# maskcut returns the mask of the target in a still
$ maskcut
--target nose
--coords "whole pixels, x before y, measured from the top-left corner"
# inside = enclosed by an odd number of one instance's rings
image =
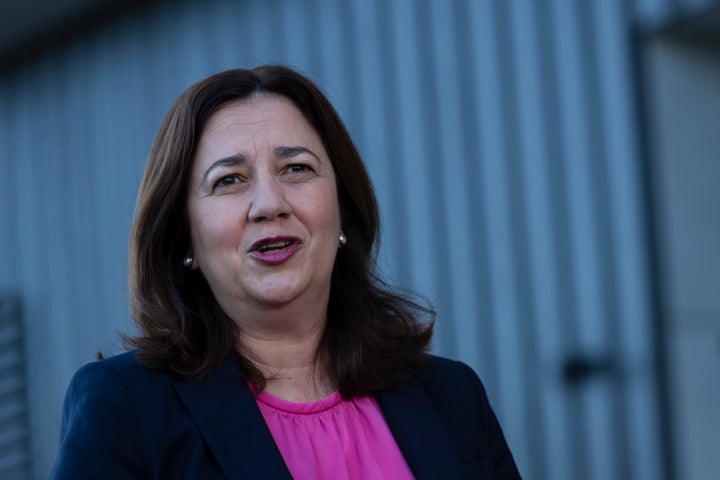
[[[248,217],[250,221],[257,222],[279,218],[287,218],[290,214],[292,210],[285,197],[283,188],[279,180],[270,176],[262,176],[258,177],[253,186],[253,192]]]

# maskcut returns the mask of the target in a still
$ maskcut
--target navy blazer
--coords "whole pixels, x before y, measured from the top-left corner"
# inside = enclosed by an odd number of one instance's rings
[[[86,365],[75,374],[68,389],[63,410],[61,445],[50,479],[292,479],[247,383],[241,379],[234,357],[229,357],[209,382],[200,384],[180,381],[166,374],[149,370],[138,363],[131,352]],[[389,427],[416,479],[516,479],[520,476],[479,378],[469,367],[461,363],[433,356],[414,382],[404,387],[375,395]]]

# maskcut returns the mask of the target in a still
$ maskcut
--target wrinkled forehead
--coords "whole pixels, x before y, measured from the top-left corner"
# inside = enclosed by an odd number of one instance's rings
[[[210,116],[196,144],[193,163],[202,164],[232,155],[242,155],[252,160],[262,151],[267,152],[282,147],[304,147],[331,163],[320,135],[303,114],[289,98],[274,94],[264,94],[227,102]]]

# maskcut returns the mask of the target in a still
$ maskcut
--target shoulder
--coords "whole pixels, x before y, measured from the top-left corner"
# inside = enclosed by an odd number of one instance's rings
[[[164,395],[172,394],[172,379],[169,375],[148,369],[139,363],[135,358],[134,352],[129,352],[89,363],[80,368],[73,376],[68,387],[64,404],[62,429],[63,433],[72,427],[72,422],[101,418],[107,418],[97,428],[104,426],[112,427],[110,420],[126,417],[124,421],[128,421],[141,409],[137,408],[141,402],[145,408]]]
[[[433,355],[430,355],[428,359],[419,372],[419,379],[425,389],[434,392],[440,390],[448,393],[480,395],[486,402],[487,400],[484,388],[480,379],[473,369],[463,362]]]
[[[131,392],[132,378],[150,374],[135,361],[130,353],[86,364],[76,372],[71,381],[66,394],[62,419],[60,448],[51,478],[89,478],[88,472],[107,472],[110,467],[123,474],[131,476],[140,473],[142,469],[137,459],[141,458],[139,445],[141,441],[135,406],[137,399]]]
[[[461,362],[431,355],[420,372],[419,380],[438,417],[456,446],[459,458],[476,456],[484,458],[483,462],[473,464],[473,469],[486,461],[491,465],[489,469],[495,472],[499,478],[520,478],[516,465],[493,410],[481,380],[471,367]],[[469,464],[464,468],[470,468]]]
[[[125,353],[121,354],[99,360],[92,361],[79,368],[75,373],[72,379],[73,382],[78,378],[82,379],[86,377],[92,378],[98,376],[102,377],[112,372],[110,365],[115,364],[119,365],[134,362],[133,354],[130,351]]]
[[[94,378],[104,378],[110,376],[124,375],[134,371],[139,372],[146,370],[136,360],[133,352],[128,352],[94,361],[86,364],[79,369],[75,374],[72,381],[79,379]]]
[[[425,392],[436,407],[442,414],[454,416],[466,416],[471,412],[477,412],[476,418],[484,419],[489,413],[490,407],[488,398],[481,380],[472,368],[462,362],[437,356],[431,355],[420,371],[419,380]]]
[[[63,431],[73,427],[71,422],[95,418],[118,418],[134,415],[136,404],[142,398],[154,398],[163,389],[168,390],[171,384],[171,378],[167,375],[149,370],[136,361],[133,351],[89,363],[80,368],[71,379],[66,395],[63,414]],[[75,415],[81,411],[83,415]]]
[[[148,369],[137,361],[133,352],[128,352],[89,363],[80,368],[71,379],[66,395],[63,414],[63,431],[67,426],[64,422],[74,418],[75,410],[82,410],[83,417],[90,418],[102,415],[111,414],[115,417],[124,412],[129,414],[150,408],[164,397],[173,394],[173,378],[168,374]]]
[[[141,365],[136,359],[134,350],[109,357],[86,364],[78,370],[75,376],[78,377],[90,376],[91,377],[98,376],[102,377],[108,375],[131,376],[141,376],[145,375],[154,376],[158,374],[150,370]]]
[[[424,377],[437,375],[466,376],[470,373],[473,373],[472,369],[463,362],[435,355],[428,355],[427,361],[423,366],[421,373]]]
[[[123,389],[122,377],[128,376],[128,372],[140,366],[136,365],[131,353],[124,354],[89,363],[80,368],[73,376],[70,382],[66,401],[74,399],[77,396],[87,397],[96,394],[102,397],[113,397]]]
[[[128,394],[130,390],[135,390],[146,385],[155,384],[163,378],[168,385],[171,379],[167,375],[149,370],[137,362],[132,351],[89,363],[80,368],[72,377],[68,390],[68,401],[74,395],[82,394],[84,396],[105,398]]]

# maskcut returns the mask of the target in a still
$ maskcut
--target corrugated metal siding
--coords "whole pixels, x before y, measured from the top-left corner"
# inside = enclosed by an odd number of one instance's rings
[[[714,9],[720,8],[720,1],[716,0],[633,0],[632,4],[634,12],[634,18],[641,31],[649,33],[654,33],[673,26],[681,21],[689,19],[695,19],[704,14]]]
[[[481,373],[524,476],[551,479],[662,478],[653,365],[645,245],[628,38],[634,21],[653,22],[681,2],[638,0],[633,14],[623,0],[510,0],[506,1],[360,0],[341,2],[331,0],[162,1],[120,20],[0,79],[1,222],[0,247],[10,255],[0,266],[0,287],[16,288],[26,306],[33,444],[39,478],[45,477],[55,453],[62,395],[72,372],[99,350],[117,350],[117,332],[130,329],[125,288],[126,248],[135,194],[151,139],[171,101],[188,85],[219,69],[269,62],[287,63],[308,72],[337,104],[371,171],[383,211],[384,239],[381,262],[390,277],[427,295],[439,309],[437,352],[467,361]],[[613,360],[617,370],[571,387],[563,380],[562,367],[570,354]]]
[[[24,345],[25,339],[19,299],[12,294],[0,294],[0,477],[6,480],[22,480],[30,477],[31,469],[29,413],[27,402],[27,378],[25,370],[26,358]]]

